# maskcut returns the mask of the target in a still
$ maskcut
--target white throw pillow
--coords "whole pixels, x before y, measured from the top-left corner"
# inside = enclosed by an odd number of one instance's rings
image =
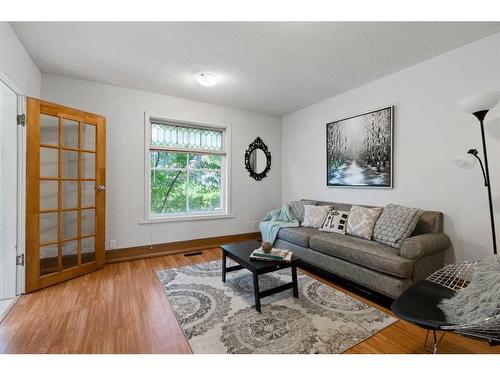
[[[324,221],[327,214],[333,207],[329,205],[322,206],[304,205],[304,219],[301,225],[304,227],[319,228],[321,227]]]
[[[355,205],[351,207],[349,215],[349,219],[347,225],[347,234],[354,236],[363,238],[369,240],[371,240],[376,222],[383,210],[383,208],[369,208]]]
[[[322,228],[319,229],[322,231],[342,234],[346,234],[347,223],[348,221],[349,211],[331,210],[327,215],[324,221]]]

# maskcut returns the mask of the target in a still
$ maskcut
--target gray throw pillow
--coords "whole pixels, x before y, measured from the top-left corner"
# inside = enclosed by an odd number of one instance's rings
[[[301,224],[304,220],[304,205],[315,205],[316,203],[315,201],[307,200],[304,200],[300,201],[292,201],[288,204],[290,208],[292,213]]]
[[[373,239],[378,242],[388,245],[395,248],[401,248],[402,242],[410,236],[414,230],[419,220],[423,213],[423,210],[415,208],[411,208],[393,204],[389,204],[384,209],[377,221],[374,230]]]

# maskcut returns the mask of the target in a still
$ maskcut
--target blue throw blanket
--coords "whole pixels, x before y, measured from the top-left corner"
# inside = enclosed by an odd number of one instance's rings
[[[273,210],[266,214],[262,220],[259,225],[259,229],[262,235],[262,240],[274,244],[280,228],[287,227],[299,227],[299,222],[290,211],[288,204],[286,204],[280,209]]]

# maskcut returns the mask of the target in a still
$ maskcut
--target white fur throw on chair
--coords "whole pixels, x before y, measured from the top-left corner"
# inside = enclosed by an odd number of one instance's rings
[[[452,298],[442,300],[438,306],[444,313],[448,322],[455,324],[468,324],[477,322],[500,315],[500,255],[493,258],[489,258],[479,262],[475,270],[472,275],[469,285],[462,289],[458,290]]]

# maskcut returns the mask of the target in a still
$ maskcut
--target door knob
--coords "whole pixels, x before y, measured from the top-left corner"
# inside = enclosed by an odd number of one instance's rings
[[[100,186],[96,186],[95,189],[96,191],[100,192],[105,191],[106,187],[103,185],[98,185]]]

